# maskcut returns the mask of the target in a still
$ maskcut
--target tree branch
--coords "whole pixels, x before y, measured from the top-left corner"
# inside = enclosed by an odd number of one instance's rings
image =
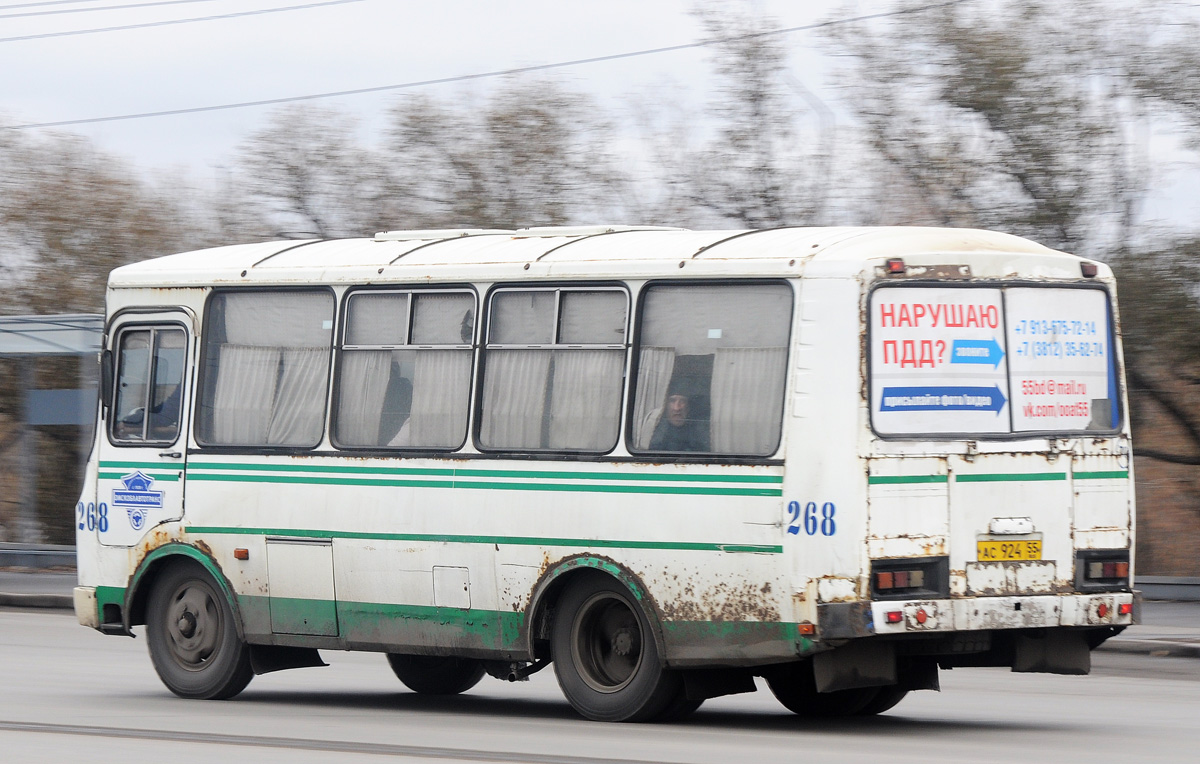
[[[1126,375],[1139,392],[1143,392],[1159,405],[1184,431],[1194,446],[1200,449],[1200,426],[1191,420],[1189,413],[1168,391],[1163,390],[1133,365],[1127,364]],[[1163,461],[1180,464],[1200,465],[1200,455],[1193,456],[1167,453],[1153,449],[1138,450],[1138,454]]]

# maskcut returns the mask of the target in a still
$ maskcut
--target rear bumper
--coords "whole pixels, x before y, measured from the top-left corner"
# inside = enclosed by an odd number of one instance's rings
[[[900,601],[819,604],[817,636],[820,640],[855,638],[877,635],[892,635],[1065,627],[1127,626],[1140,622],[1141,600],[1140,591],[1086,594],[1057,594]],[[898,620],[889,623],[889,614],[900,613]],[[1129,612],[1121,614],[1121,605],[1126,605]]]

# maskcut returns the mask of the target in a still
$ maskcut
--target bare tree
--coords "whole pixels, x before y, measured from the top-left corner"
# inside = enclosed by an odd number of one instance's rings
[[[141,178],[126,163],[96,150],[84,139],[56,134],[44,135],[0,131],[0,259],[4,298],[0,302],[0,314],[101,312],[109,270],[125,264],[190,248],[200,230],[173,188],[157,188]],[[76,427],[34,427],[31,436],[37,453],[38,473],[57,477],[37,482],[37,504],[42,528],[48,541],[68,544],[74,536],[71,512],[79,487],[68,477],[76,473],[80,437]],[[21,389],[15,361],[0,358],[0,475],[13,474],[16,436],[9,428],[20,403]],[[79,375],[79,360],[72,358],[38,359],[35,383],[56,388]],[[11,489],[0,498],[0,526],[6,507],[18,493]]]
[[[1145,192],[1146,167],[1129,134],[1130,117],[1127,86],[1109,53],[1118,45],[1101,46],[1101,39],[1129,36],[1131,29],[1118,23],[1100,4],[1085,0],[1066,5],[1043,0],[977,5],[971,4],[895,16],[884,26],[834,27],[837,42],[854,57],[845,87],[869,144],[885,167],[879,197],[907,200],[907,222],[991,227],[1026,235],[1058,248],[1093,251],[1114,249],[1127,240],[1137,204]]]
[[[45,138],[9,132],[0,147],[0,235],[8,245],[3,258],[13,286],[4,305],[4,312],[96,312],[102,308],[108,272],[119,265],[183,250],[200,233],[195,218],[184,209],[176,190],[152,187],[123,162],[96,150],[83,139],[55,134]]]
[[[282,108],[272,114],[266,126],[252,134],[242,145],[238,163],[240,187],[275,235],[308,235],[324,238],[361,235],[386,227],[387,219],[394,216],[394,196],[388,187],[383,158],[360,143],[353,120],[333,108],[294,105]]]
[[[749,227],[764,227],[813,222],[825,201],[823,172],[828,160],[812,147],[820,142],[804,129],[805,111],[797,101],[813,97],[788,71],[787,51],[782,38],[764,33],[777,26],[775,20],[719,3],[703,3],[695,10],[710,38],[724,40],[715,46],[712,60],[719,83],[708,111],[715,124],[715,133],[687,156],[681,172],[694,204],[724,219]]]
[[[393,177],[392,185],[411,205],[414,220],[426,225],[505,227],[592,222],[617,206],[622,176],[610,152],[611,129],[591,100],[550,79],[509,80],[482,103],[466,99],[452,105],[423,94],[402,99],[394,109],[386,148]]]

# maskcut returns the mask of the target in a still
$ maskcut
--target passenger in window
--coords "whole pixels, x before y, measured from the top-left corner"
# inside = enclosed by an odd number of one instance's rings
[[[149,437],[153,440],[161,440],[174,438],[178,430],[181,406],[182,384],[166,385],[159,384],[156,395],[161,395],[164,387],[171,387],[170,392],[166,394],[158,405],[151,408],[151,430]]]
[[[707,422],[703,422],[693,418],[693,400],[696,396],[689,387],[681,382],[675,382],[669,387],[662,413],[651,439],[650,450],[673,452],[706,452],[710,450]]]
[[[382,443],[392,447],[411,445],[409,431],[409,426],[413,394],[412,381],[403,375],[398,364],[393,362],[381,414],[380,434]]]

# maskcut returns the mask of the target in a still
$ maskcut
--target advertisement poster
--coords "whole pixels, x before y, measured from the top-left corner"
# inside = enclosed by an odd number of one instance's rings
[[[1010,432],[1008,366],[1001,289],[886,287],[872,293],[870,312],[871,410],[874,429],[883,434],[930,433],[1003,433]]]
[[[1111,362],[1110,336],[1106,293],[1096,289],[1011,288],[1006,291],[1009,362],[1011,370],[1011,400],[1014,431],[1112,429],[1117,424],[1115,371]]]

